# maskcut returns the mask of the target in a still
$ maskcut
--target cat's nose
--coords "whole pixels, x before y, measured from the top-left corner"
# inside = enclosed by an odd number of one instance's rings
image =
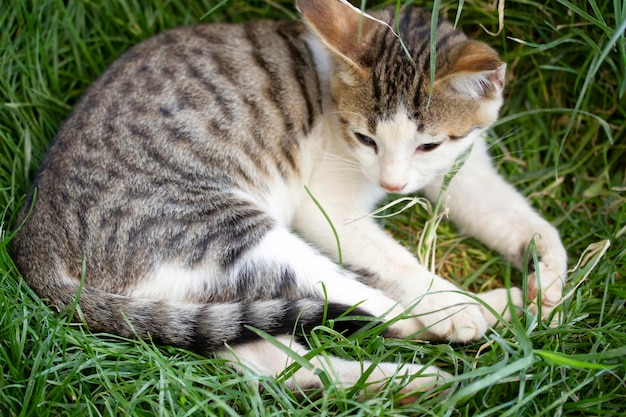
[[[405,188],[406,184],[401,184],[387,183],[383,181],[380,181],[380,183],[381,187],[385,189],[388,192],[393,193],[397,193],[401,191]]]

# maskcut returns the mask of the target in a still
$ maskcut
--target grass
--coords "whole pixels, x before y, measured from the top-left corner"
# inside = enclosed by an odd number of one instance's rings
[[[57,0],[0,0],[0,143],[0,415],[9,416],[298,415],[561,416],[616,416],[626,414],[626,287],[625,283],[626,185],[626,3],[615,0],[559,0],[552,2],[513,0],[506,2],[500,32],[498,10],[492,1],[456,2],[427,2],[422,5],[439,8],[439,15],[458,20],[466,32],[495,46],[508,64],[509,81],[501,120],[492,132],[492,154],[500,172],[525,193],[541,212],[558,226],[570,255],[571,275],[558,326],[550,327],[529,314],[475,343],[459,346],[384,339],[371,332],[347,339],[339,337],[323,326],[310,337],[312,346],[334,355],[359,359],[432,362],[456,375],[445,391],[425,393],[415,404],[397,405],[398,387],[390,384],[380,395],[360,400],[357,390],[337,390],[330,381],[325,393],[314,395],[289,393],[279,380],[238,375],[222,362],[180,350],[90,333],[44,306],[21,280],[8,253],[12,227],[39,162],[56,130],[86,87],[118,54],[150,35],[170,27],[198,22],[241,21],[262,17],[294,18],[295,12],[290,0],[159,1],[143,2],[132,0],[66,2]],[[436,268],[441,274],[457,278],[461,285],[480,291],[510,280],[520,283],[522,275],[475,241],[461,237],[444,221],[437,229]],[[383,222],[390,231],[415,250],[427,213],[418,205]]]

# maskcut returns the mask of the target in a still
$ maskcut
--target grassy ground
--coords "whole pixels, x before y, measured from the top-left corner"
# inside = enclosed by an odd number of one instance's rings
[[[622,0],[559,0],[551,2],[512,0],[505,3],[502,28],[494,1],[434,2],[441,14],[458,21],[465,31],[492,44],[509,64],[509,85],[502,119],[492,132],[494,159],[499,168],[560,229],[571,258],[572,273],[558,326],[549,327],[529,315],[507,328],[491,333],[482,341],[463,346],[385,340],[372,334],[346,339],[335,338],[322,328],[310,342],[315,346],[324,345],[330,354],[360,359],[433,362],[457,376],[444,390],[427,393],[413,405],[398,406],[397,386],[390,386],[382,394],[360,401],[356,391],[336,390],[330,382],[325,394],[304,397],[287,392],[277,380],[239,376],[222,363],[182,351],[91,334],[47,309],[24,284],[12,263],[8,249],[16,215],[40,159],[58,127],[86,86],[120,53],[141,40],[168,27],[202,21],[242,21],[257,17],[295,17],[291,0],[106,1],[0,0],[0,343],[0,416],[177,415],[270,415],[617,416],[626,414],[626,315],[625,311],[626,155],[626,53],[625,49],[626,3]],[[437,270],[476,290],[502,284],[503,278],[523,281],[523,276],[475,241],[459,237],[445,221],[438,229]],[[385,221],[391,231],[413,248],[426,215],[419,207]]]

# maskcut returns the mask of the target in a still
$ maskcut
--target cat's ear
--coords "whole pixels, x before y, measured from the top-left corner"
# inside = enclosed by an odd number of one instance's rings
[[[297,0],[296,5],[301,12],[303,19],[323,43],[337,56],[357,70],[363,70],[368,66],[366,56],[371,47],[371,42],[376,31],[382,23],[351,5],[345,0]]]
[[[452,48],[448,55],[449,66],[441,74],[437,74],[434,86],[435,90],[453,93],[475,99],[496,99],[501,97],[505,82],[505,75],[506,65],[500,59],[497,53],[485,43],[479,41],[469,40]]]

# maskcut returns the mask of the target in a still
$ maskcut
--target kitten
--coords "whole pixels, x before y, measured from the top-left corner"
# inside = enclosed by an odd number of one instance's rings
[[[528,298],[535,299],[540,289],[544,314],[559,302],[566,273],[566,254],[556,230],[530,208],[526,200],[501,178],[492,167],[481,133],[496,120],[502,101],[505,66],[490,46],[468,38],[443,19],[438,22],[435,82],[430,86],[430,13],[417,8],[403,7],[396,23],[395,7],[364,14],[345,3],[333,0],[297,0],[304,22],[259,21],[241,25],[213,24],[174,29],[143,42],[122,55],[87,91],[50,146],[21,215],[21,228],[13,241],[15,260],[26,281],[43,298],[59,309],[70,308],[78,295],[81,317],[93,331],[143,338],[232,359],[235,366],[274,377],[292,361],[284,352],[246,328],[251,326],[273,335],[302,355],[308,350],[292,336],[293,328],[302,333],[358,304],[353,314],[390,319],[410,309],[409,317],[389,325],[388,336],[430,338],[462,342],[479,339],[497,320],[485,307],[447,281],[429,272],[408,250],[393,240],[367,214],[386,193],[409,194],[420,190],[433,200],[439,196],[443,177],[460,154],[472,147],[469,157],[446,191],[450,215],[462,231],[477,238],[520,267],[533,236],[541,262],[530,278]],[[433,366],[379,364],[368,378],[372,383],[397,374],[415,375],[405,390],[426,389],[449,375]],[[333,373],[345,387],[356,383],[369,365],[330,358]],[[499,290],[477,295],[498,312],[507,315],[507,291]],[[287,382],[294,386],[320,386],[315,371],[302,368]],[[338,265],[337,243],[331,227],[304,187],[317,199],[336,228],[345,269]],[[352,331],[365,323],[355,320],[336,320],[336,329]],[[312,357],[313,367],[326,368],[328,359]],[[520,289],[510,290],[516,306],[523,302]]]

